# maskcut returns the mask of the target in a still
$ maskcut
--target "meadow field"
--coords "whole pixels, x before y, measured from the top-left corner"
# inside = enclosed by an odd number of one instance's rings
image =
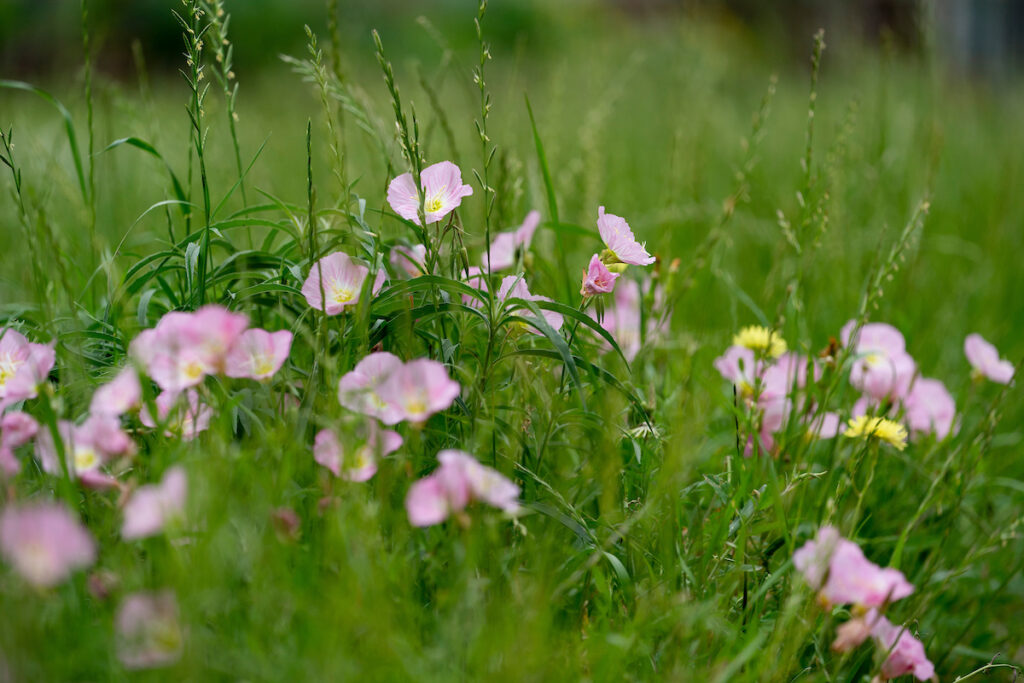
[[[30,83],[0,75],[0,323],[0,681],[210,680],[525,681],[1016,681],[1024,662],[1024,410],[1015,376],[1024,353],[1024,125],[1024,83],[956,75],[928,47],[919,54],[823,33],[806,34],[799,61],[716,14],[631,21],[595,6],[553,3],[531,31],[492,43],[494,12],[467,2],[456,39],[423,8],[378,27],[328,24],[301,37],[308,45],[248,73],[232,63],[250,37],[231,28],[231,2],[168,2],[183,37],[179,74],[147,67],[143,48],[116,79],[84,56],[78,69]]]

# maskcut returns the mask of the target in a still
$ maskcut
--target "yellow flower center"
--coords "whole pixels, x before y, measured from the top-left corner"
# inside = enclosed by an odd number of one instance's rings
[[[14,359],[8,354],[0,355],[0,387],[5,386],[7,382],[15,375],[24,361]]]
[[[368,445],[365,445],[356,452],[354,460],[354,469],[358,470],[367,468],[372,462],[372,453]]]
[[[426,402],[419,398],[415,398],[406,402],[406,412],[410,414],[418,414],[426,412],[427,408]]]
[[[442,198],[438,195],[425,201],[425,211],[429,213],[435,213],[441,210],[443,206]]]
[[[334,303],[341,304],[345,304],[351,302],[355,297],[355,291],[352,287],[340,284],[341,283],[332,283],[330,290],[330,298]]]
[[[182,372],[185,377],[190,380],[196,380],[202,377],[204,373],[204,369],[202,364],[195,360],[191,360],[186,362],[182,368]]]
[[[253,358],[253,374],[258,375],[266,375],[273,372],[273,363],[270,357],[262,355]]]
[[[91,448],[81,447],[75,449],[74,456],[74,468],[76,472],[88,471],[94,469],[99,463],[99,459],[97,453]]]

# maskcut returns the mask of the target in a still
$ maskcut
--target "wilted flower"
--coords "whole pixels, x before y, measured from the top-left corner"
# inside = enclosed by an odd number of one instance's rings
[[[481,464],[468,454],[455,450],[444,450],[437,455],[441,465],[432,474],[414,483],[410,488],[406,498],[406,507],[410,523],[416,526],[428,526],[441,523],[452,513],[462,511],[471,500],[484,502],[512,514],[519,512],[518,496],[520,488],[495,470]]]
[[[87,567],[95,563],[96,551],[94,540],[87,530],[63,505],[54,503],[34,503],[22,506],[8,506],[0,515],[0,549],[4,556],[29,583],[41,587],[50,587],[63,582],[74,570]]]
[[[889,653],[881,669],[881,675],[884,680],[896,678],[900,676],[912,674],[919,680],[924,681],[934,678],[935,673],[933,664],[928,660],[923,644],[904,627],[895,626],[884,617],[879,615],[872,627],[872,636],[880,650]]]
[[[460,205],[462,198],[473,194],[472,186],[462,184],[461,170],[450,161],[442,161],[423,169],[420,177],[422,186],[423,208],[426,224],[435,223]],[[393,210],[400,216],[419,225],[418,193],[411,173],[405,173],[393,179],[388,187],[387,198]]]
[[[369,270],[366,266],[355,263],[345,252],[335,252],[324,257],[312,266],[310,272],[301,289],[302,293],[311,307],[332,316],[342,313],[346,307],[353,306],[358,303]],[[373,288],[375,293],[380,288],[376,280]]]
[[[415,422],[422,422],[435,413],[448,408],[459,394],[461,390],[460,384],[450,378],[444,365],[434,360],[420,358],[409,362],[397,368],[379,385],[376,394],[388,407],[380,418],[385,424],[392,425],[404,420]]]
[[[866,440],[876,438],[890,444],[901,451],[906,447],[908,434],[904,426],[898,422],[882,417],[873,417],[865,415],[849,419],[848,427],[842,435],[852,438],[862,438]]]
[[[904,400],[905,418],[912,434],[934,433],[939,440],[944,439],[952,431],[956,412],[955,402],[943,383],[938,379],[918,378],[914,382],[910,391]]]
[[[38,393],[38,387],[45,380],[55,361],[55,354],[53,345],[36,344],[28,341],[26,337],[16,330],[5,328],[0,331],[0,410],[17,402],[34,398]]]
[[[391,248],[390,261],[393,268],[397,271],[406,273],[411,278],[419,277],[425,272],[426,248],[423,244],[417,244],[411,247],[399,245]]]
[[[648,253],[644,245],[638,242],[635,238],[628,223],[622,217],[612,214],[606,214],[603,206],[600,206],[597,224],[600,236],[607,248],[606,252],[602,254],[602,258],[609,267],[619,264],[646,266],[654,263],[656,259]],[[618,267],[624,269],[624,265]]]
[[[368,355],[359,362],[352,371],[343,376],[339,382],[338,398],[341,405],[353,411],[377,418],[389,424],[398,423],[402,418],[399,409],[383,400],[378,393],[378,388],[395,370],[403,365],[401,359],[388,352],[376,352]]]
[[[116,626],[118,637],[118,657],[127,669],[143,669],[165,666],[174,662],[180,657],[184,640],[179,621],[178,605],[173,591],[166,590],[152,593],[139,592],[127,596],[119,608],[116,618]]]
[[[856,321],[851,320],[842,328],[841,337],[844,346],[853,345],[853,350],[857,357],[851,369],[850,380],[853,386],[876,400],[882,400],[889,397],[904,398],[909,389],[917,366],[906,350],[903,335],[893,326],[882,323],[870,323],[862,326],[855,340],[851,338],[856,328]]]
[[[748,326],[741,329],[733,338],[733,346],[743,347],[765,357],[778,358],[787,352],[787,344],[779,333],[762,326]]]
[[[258,380],[268,379],[277,373],[289,355],[294,334],[286,330],[277,331],[272,333],[262,329],[255,328],[247,330],[240,335],[227,354],[225,361],[225,373],[228,377],[247,378]]]
[[[170,436],[179,435],[186,440],[191,440],[199,433],[208,429],[212,414],[212,409],[208,405],[201,403],[198,392],[191,389],[184,392],[176,392],[164,391],[156,397],[155,403],[159,420],[168,422],[166,434]],[[156,422],[150,414],[148,408],[144,406],[140,413],[140,421],[147,427],[156,427]],[[179,400],[184,397],[184,401]]]
[[[0,422],[0,470],[9,475],[13,475],[20,471],[20,464],[14,454],[14,449],[27,443],[37,435],[39,426],[35,419],[23,412],[13,412],[4,415]]]
[[[125,367],[109,382],[100,387],[94,392],[90,405],[90,413],[97,415],[103,415],[118,417],[127,412],[140,406],[141,402],[141,385],[135,369],[130,365]]]
[[[588,269],[584,272],[582,284],[580,293],[585,297],[590,297],[612,292],[619,274],[610,272],[598,255],[594,254],[589,263]]]
[[[515,276],[508,276],[502,279],[498,294],[498,298],[503,301],[509,298],[517,298],[526,301],[538,301],[551,302],[551,298],[531,294],[523,278]],[[540,309],[542,317],[552,329],[556,330],[560,329],[563,322],[563,316],[557,312],[546,309]],[[543,334],[531,327],[527,327],[532,333]]]
[[[858,616],[840,625],[837,630],[837,636],[831,646],[834,651],[842,653],[848,652],[854,649],[864,642],[871,633],[871,618],[877,618],[876,610],[871,610],[868,617],[862,617]]]
[[[143,486],[136,490],[128,500],[124,508],[124,521],[121,532],[124,539],[131,540],[149,537],[160,533],[168,522],[182,515],[187,498],[187,478],[183,468],[176,466],[166,472],[160,484]]]
[[[980,334],[975,333],[967,336],[964,343],[964,353],[978,376],[986,377],[991,380],[998,383],[1007,384],[1012,380],[1014,372],[1014,365],[1007,360],[1000,359],[998,350],[990,343],[985,340]]]
[[[494,272],[510,268],[516,264],[516,250],[526,250],[529,246],[535,231],[540,222],[540,213],[534,210],[529,212],[520,227],[513,231],[499,233],[494,239],[482,259],[482,266],[484,271]]]

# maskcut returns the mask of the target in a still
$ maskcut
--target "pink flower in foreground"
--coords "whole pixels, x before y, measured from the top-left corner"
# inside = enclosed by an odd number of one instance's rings
[[[1007,360],[1000,359],[999,353],[995,346],[985,340],[980,334],[975,333],[967,336],[964,343],[964,353],[977,374],[998,383],[1007,384],[1012,380],[1014,373],[1014,365]]]
[[[809,585],[818,590],[820,599],[829,604],[853,604],[864,608],[877,607],[903,598],[913,593],[913,587],[898,570],[879,567],[866,559],[858,545],[840,537],[838,531],[830,525],[820,528],[815,539],[808,542],[794,553],[793,559],[794,565],[803,574]]]
[[[50,587],[63,582],[75,570],[90,566],[95,562],[96,552],[94,540],[87,530],[63,505],[54,503],[35,503],[22,506],[8,506],[0,516],[0,552],[29,583],[41,587]]]
[[[940,380],[927,378],[918,378],[914,382],[910,392],[904,400],[906,422],[912,433],[934,433],[939,440],[946,438],[952,430],[956,412],[954,399]]]
[[[517,298],[526,301],[538,301],[551,302],[550,298],[530,293],[523,278],[516,276],[509,276],[502,279],[498,294],[498,298],[503,301],[509,298]],[[563,316],[557,312],[546,309],[540,309],[543,318],[552,329],[557,331],[563,325]],[[536,334],[543,334],[532,327],[527,327],[528,330]],[[532,315],[532,311],[526,310],[527,315]]]
[[[935,673],[933,664],[928,660],[923,644],[904,627],[895,626],[883,616],[878,615],[872,627],[872,636],[876,642],[877,648],[889,654],[882,666],[881,675],[884,681],[911,674],[919,680],[924,681],[934,678]]]
[[[310,272],[301,289],[302,293],[311,307],[332,316],[342,313],[346,307],[353,306],[359,302],[364,282],[369,272],[368,267],[355,263],[345,252],[335,252],[322,258],[310,268]],[[374,289],[379,289],[375,281]]]
[[[124,507],[124,521],[121,532],[123,538],[127,540],[141,539],[160,533],[168,522],[182,515],[187,498],[187,478],[183,468],[176,466],[168,470],[159,485],[146,485],[137,489],[128,500]]]
[[[212,409],[208,405],[201,403],[198,392],[194,390],[187,390],[183,392],[173,392],[165,391],[158,395],[155,400],[157,411],[157,416],[160,421],[166,421],[167,430],[164,434],[171,436],[179,435],[186,440],[191,440],[199,433],[208,429],[212,414]],[[140,421],[147,427],[157,427],[156,422],[150,414],[148,408],[144,406],[140,413]]]
[[[109,382],[101,386],[94,393],[90,405],[90,413],[97,415],[103,415],[116,417],[141,406],[141,385],[134,367],[129,365],[125,367]]]
[[[516,250],[527,250],[540,221],[540,213],[535,210],[529,212],[520,227],[513,231],[499,233],[494,239],[482,258],[482,267],[484,271],[494,272],[510,268],[516,264]]]
[[[317,434],[313,448],[315,461],[328,469],[336,476],[355,482],[367,481],[377,473],[377,458],[387,456],[402,446],[403,438],[393,430],[381,430],[375,422],[370,422],[367,428],[367,435],[363,443],[355,450],[351,464],[346,465],[342,447],[335,432],[329,429],[322,430]]]
[[[35,419],[23,412],[14,412],[4,415],[0,421],[0,469],[7,475],[17,474],[20,470],[20,464],[14,454],[14,449],[27,443],[37,435],[39,426]]]
[[[588,268],[584,273],[581,290],[580,294],[586,297],[590,297],[612,292],[615,285],[615,281],[620,274],[609,271],[598,255],[594,254],[591,258]]]
[[[427,224],[435,223],[460,205],[462,198],[473,194],[472,186],[462,184],[461,170],[450,161],[441,161],[422,170],[421,177],[424,216]],[[418,193],[411,173],[405,173],[393,179],[388,187],[387,198],[392,209],[400,216],[419,225],[420,221],[418,213]]]
[[[916,364],[906,351],[903,335],[893,326],[882,323],[869,323],[862,326],[856,339],[851,339],[857,323],[851,319],[842,329],[841,338],[844,345],[852,345],[856,358],[850,372],[851,385],[879,401],[890,397],[901,399],[906,396],[916,371]]]
[[[474,500],[486,503],[515,515],[520,509],[518,502],[519,487],[495,470],[481,464],[471,456],[461,451],[446,450],[437,454],[441,465],[432,474],[416,482],[410,487],[406,499],[406,509],[411,524],[422,527],[442,523],[451,513],[462,511],[470,501]]]
[[[87,487],[99,489],[113,488],[119,485],[117,481],[100,470],[103,465],[117,458],[135,454],[135,444],[122,429],[116,417],[93,415],[80,425],[61,420],[58,425],[64,455],[70,475],[77,478]],[[36,454],[46,472],[55,476],[64,476],[57,448],[50,430],[41,430],[36,439]]]
[[[411,278],[415,278],[420,276],[425,272],[426,248],[423,244],[417,244],[411,247],[408,247],[400,245],[393,247],[390,254],[390,262],[393,268],[399,272],[403,272]]]
[[[141,592],[128,595],[121,604],[116,617],[116,627],[118,638],[117,656],[127,669],[144,669],[165,666],[174,662],[180,657],[184,640],[179,621],[178,605],[173,591],[165,591],[150,593]]]
[[[13,329],[7,328],[0,330],[0,410],[12,404],[37,397],[39,385],[45,380],[55,361],[55,353],[53,345],[36,344],[28,341],[25,336]]]
[[[627,222],[622,217],[612,214],[606,214],[603,206],[600,206],[597,224],[600,236],[613,258],[609,263],[619,263],[642,266],[653,264],[656,259],[648,253],[644,245],[637,242]]]
[[[389,424],[394,424],[402,419],[400,411],[383,400],[378,393],[378,388],[395,370],[403,365],[401,359],[388,352],[374,352],[362,359],[353,370],[345,374],[339,382],[338,396],[340,404],[348,409],[371,417],[375,417]]]
[[[385,424],[392,425],[404,420],[415,422],[422,422],[432,415],[449,407],[461,391],[460,384],[450,378],[444,365],[436,361],[424,358],[411,361],[394,370],[379,387],[376,393],[388,407],[381,419]]]
[[[268,379],[278,372],[290,353],[293,335],[290,331],[283,330],[272,333],[262,329],[255,328],[247,330],[240,335],[227,354],[225,361],[225,374],[229,377],[263,380]]]

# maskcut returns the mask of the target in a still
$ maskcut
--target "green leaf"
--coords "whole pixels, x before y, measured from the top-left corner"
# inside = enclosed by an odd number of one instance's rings
[[[158,152],[154,146],[142,139],[135,137],[126,137],[114,141],[101,151],[101,153],[111,150],[122,145],[128,145],[141,150],[155,157],[163,163],[170,177],[172,184],[175,196],[180,202],[179,206],[183,215],[187,215],[190,211],[190,205],[187,200],[182,186],[172,168],[163,156]]]

